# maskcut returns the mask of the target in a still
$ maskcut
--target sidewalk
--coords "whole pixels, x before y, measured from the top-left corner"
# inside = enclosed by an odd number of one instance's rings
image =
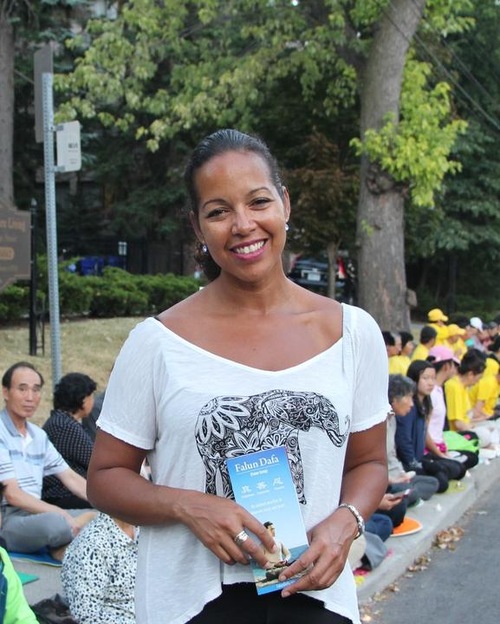
[[[360,603],[366,602],[375,594],[382,591],[398,579],[415,560],[430,548],[437,533],[455,524],[480,495],[484,493],[496,480],[500,479],[500,458],[476,466],[461,482],[463,487],[451,493],[435,495],[423,505],[409,510],[408,515],[420,521],[424,528],[418,533],[407,536],[389,538],[387,544],[391,553],[376,569],[365,576],[363,581],[358,587],[358,595]],[[29,603],[33,604],[62,591],[60,580],[60,568],[26,562],[14,561],[14,566],[17,570],[38,576],[40,580],[24,585],[24,591]]]
[[[62,588],[60,580],[60,567],[56,567],[23,561],[12,560],[12,563],[17,571],[38,576],[38,580],[23,585],[23,590],[29,604],[34,604],[43,599],[51,597],[57,593],[62,594]]]
[[[500,478],[500,457],[487,463],[482,463],[470,470],[468,475],[460,482],[463,487],[450,493],[436,494],[421,506],[409,509],[407,515],[420,521],[424,527],[421,531],[412,535],[396,537],[390,537],[386,543],[389,549],[390,553],[378,567],[363,577],[364,581],[358,586],[358,599],[361,604],[368,601],[375,594],[382,591],[398,579],[415,560],[429,550],[437,533],[448,528],[457,522],[460,518],[489,487]]]

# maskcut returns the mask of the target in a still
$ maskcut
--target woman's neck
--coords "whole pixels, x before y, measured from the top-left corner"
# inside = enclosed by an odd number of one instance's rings
[[[294,290],[290,283],[283,273],[279,279],[269,280],[265,283],[249,283],[237,282],[223,275],[218,278],[213,284],[211,293],[215,298],[217,310],[223,309],[227,312],[231,311],[255,314],[267,314],[292,304],[294,298]]]
[[[83,422],[82,421],[82,416],[79,411],[74,413],[70,413],[71,417],[79,423]]]

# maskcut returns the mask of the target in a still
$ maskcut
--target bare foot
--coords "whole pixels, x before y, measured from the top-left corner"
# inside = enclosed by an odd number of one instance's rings
[[[68,545],[63,545],[63,546],[55,548],[51,548],[50,551],[50,555],[55,559],[62,562],[67,546]]]

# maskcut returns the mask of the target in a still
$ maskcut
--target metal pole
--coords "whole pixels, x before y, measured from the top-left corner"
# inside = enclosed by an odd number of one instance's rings
[[[61,376],[60,323],[57,249],[57,232],[56,209],[54,145],[53,100],[53,73],[42,73],[44,152],[44,168],[46,215],[46,223],[48,270],[49,301],[52,369],[52,382],[54,388]]]
[[[30,275],[31,279],[30,284],[30,305],[29,328],[29,353],[32,357],[37,355],[36,315],[37,273],[37,251],[36,247],[37,227],[37,201],[32,197],[31,204],[31,226],[30,230],[31,236],[31,252]]]

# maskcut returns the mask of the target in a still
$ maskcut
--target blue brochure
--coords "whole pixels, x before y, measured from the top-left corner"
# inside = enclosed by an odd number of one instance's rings
[[[236,501],[267,527],[277,546],[276,553],[265,552],[270,563],[269,568],[263,569],[255,561],[251,561],[258,594],[263,594],[279,590],[296,581],[300,574],[282,582],[277,581],[280,573],[303,553],[309,546],[295,486],[292,477],[285,447],[277,447],[249,454],[227,459],[228,472]]]

